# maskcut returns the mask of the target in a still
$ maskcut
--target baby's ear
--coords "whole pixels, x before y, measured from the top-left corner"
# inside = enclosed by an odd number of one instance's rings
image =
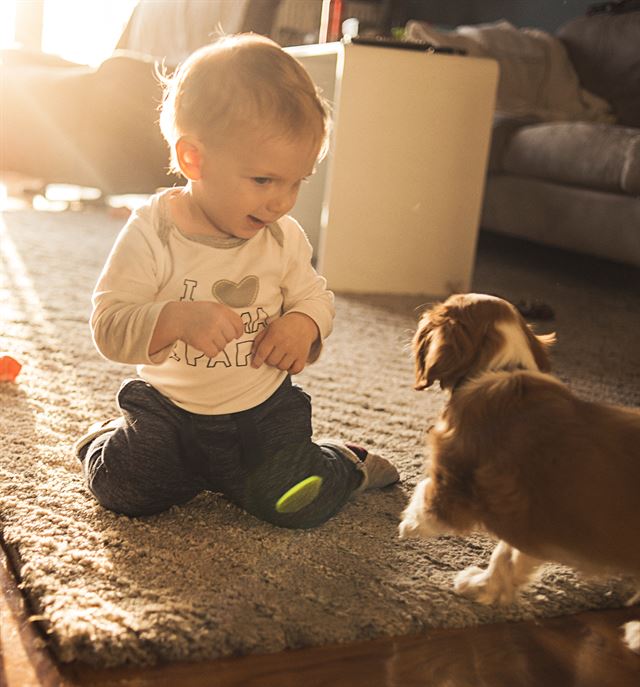
[[[188,180],[195,181],[201,179],[202,175],[202,146],[197,140],[189,136],[181,136],[176,143],[176,155],[181,171]]]

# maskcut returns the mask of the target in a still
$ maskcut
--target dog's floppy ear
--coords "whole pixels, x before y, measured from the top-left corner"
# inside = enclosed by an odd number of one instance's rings
[[[424,315],[414,338],[413,346],[415,361],[416,379],[415,390],[423,390],[438,380],[442,389],[451,389],[469,370],[475,356],[475,348],[465,328],[459,326],[447,315],[448,311],[438,307],[433,311]]]
[[[423,390],[432,385],[435,380],[430,374],[430,370],[427,367],[427,359],[432,341],[432,334],[433,328],[428,314],[424,314],[421,319],[418,327],[412,341],[412,348],[415,367],[415,390]]]

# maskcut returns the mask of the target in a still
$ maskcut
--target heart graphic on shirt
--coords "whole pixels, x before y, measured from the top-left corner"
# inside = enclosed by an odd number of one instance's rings
[[[212,293],[215,298],[222,303],[231,307],[245,307],[253,304],[257,296],[259,287],[259,281],[256,276],[251,275],[242,279],[239,284],[229,280],[224,279],[216,281],[212,288]]]

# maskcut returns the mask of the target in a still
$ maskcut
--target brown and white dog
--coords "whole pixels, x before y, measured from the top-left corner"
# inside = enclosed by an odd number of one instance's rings
[[[432,454],[427,477],[416,486],[399,528],[401,538],[461,534],[480,528],[500,540],[485,571],[475,566],[459,572],[455,580],[455,591],[484,603],[512,603],[518,590],[544,561],[558,562],[588,573],[624,573],[640,579],[640,411],[579,399],[550,372],[548,349],[555,341],[555,335],[536,336],[513,305],[499,298],[477,294],[453,295],[423,314],[413,340],[417,390],[423,390],[439,380],[442,389],[450,391],[449,401],[430,435]],[[632,650],[640,652],[640,620],[625,625],[625,641]]]

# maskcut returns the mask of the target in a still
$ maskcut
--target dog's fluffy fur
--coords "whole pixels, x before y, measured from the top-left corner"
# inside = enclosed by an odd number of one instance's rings
[[[551,374],[548,352],[555,335],[536,336],[513,306],[497,297],[475,294],[455,295],[423,314],[413,340],[417,390],[425,389],[438,380],[442,388],[452,392],[446,408],[430,434],[432,455],[427,477],[416,486],[399,528],[401,537],[428,537],[482,529],[499,539],[486,571],[476,567],[461,571],[455,579],[456,591],[485,603],[511,603],[519,586],[525,584],[542,561],[556,561],[589,573],[610,572],[630,574],[640,581],[640,411],[581,400]],[[635,651],[640,652],[640,621],[625,625],[625,642]]]

